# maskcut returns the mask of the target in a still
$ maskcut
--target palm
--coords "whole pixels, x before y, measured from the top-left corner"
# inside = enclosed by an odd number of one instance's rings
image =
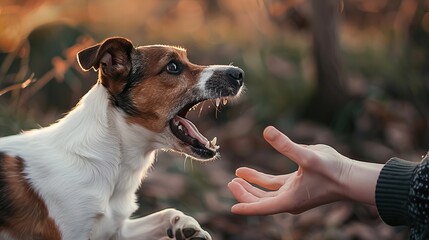
[[[288,157],[299,165],[299,169],[293,173],[277,176],[265,174],[249,168],[241,168],[237,170],[236,174],[239,178],[234,179],[229,185],[229,187],[234,196],[240,203],[231,208],[233,212],[241,214],[262,215],[282,212],[299,213],[314,207],[320,205],[335,201],[341,198],[338,179],[344,178],[344,168],[350,165],[343,157],[330,147],[325,145],[302,146],[294,143],[283,135],[283,141],[271,142],[267,139],[278,151]],[[262,187],[262,189],[252,186],[249,182]]]

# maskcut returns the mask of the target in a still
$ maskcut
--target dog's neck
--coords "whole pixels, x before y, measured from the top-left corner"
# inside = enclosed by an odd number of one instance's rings
[[[123,170],[135,172],[137,171],[144,175],[153,162],[154,158],[155,144],[155,134],[141,127],[127,123],[123,113],[110,104],[109,94],[105,87],[97,83],[80,101],[74,109],[66,116],[57,123],[50,127],[54,132],[57,146],[62,147],[69,153],[78,155],[80,157],[109,168],[116,166]]]

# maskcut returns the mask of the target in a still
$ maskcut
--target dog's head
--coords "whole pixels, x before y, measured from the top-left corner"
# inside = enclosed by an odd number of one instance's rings
[[[215,158],[218,154],[219,147],[216,143],[216,138],[210,141],[202,135],[192,122],[186,118],[188,111],[195,106],[203,101],[210,100],[217,106],[222,102],[226,102],[228,98],[238,96],[243,88],[243,80],[244,72],[239,68],[228,65],[220,65],[202,66],[191,63],[188,59],[185,50],[180,48],[160,45],[143,46],[135,48],[129,40],[122,38],[110,38],[101,43],[88,48],[78,53],[78,61],[84,70],[94,69],[99,71],[99,81],[110,93],[112,105],[124,113],[126,119],[129,124],[137,124],[159,135],[165,140],[163,148],[169,149],[186,154],[198,160],[206,160]]]

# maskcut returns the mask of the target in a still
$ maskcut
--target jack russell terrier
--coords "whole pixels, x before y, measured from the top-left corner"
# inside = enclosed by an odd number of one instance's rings
[[[87,71],[92,68],[98,72],[98,81],[71,112],[51,126],[0,139],[0,239],[80,240],[115,239],[133,240],[186,239],[202,240],[211,239],[210,235],[202,229],[196,220],[175,209],[166,209],[138,219],[130,219],[131,214],[137,209],[135,193],[154,161],[156,150],[171,150],[201,161],[212,160],[219,156],[216,138],[210,141],[200,133],[194,124],[186,118],[188,111],[200,103],[207,100],[218,106],[221,102],[226,103],[229,98],[238,96],[242,90],[244,72],[239,68],[228,65],[199,66],[189,62],[185,49],[161,45],[134,47],[129,40],[122,38],[109,38],[103,42],[81,51],[77,55],[80,66]]]

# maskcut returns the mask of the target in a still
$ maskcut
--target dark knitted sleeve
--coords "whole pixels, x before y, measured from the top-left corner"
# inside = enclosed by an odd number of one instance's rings
[[[377,183],[376,190],[376,204],[380,215],[384,222],[390,225],[406,225],[411,227],[411,239],[428,239],[429,235],[428,227],[429,211],[429,155],[427,155],[420,163],[416,163],[403,160],[397,158],[393,158],[387,162],[380,173]]]

